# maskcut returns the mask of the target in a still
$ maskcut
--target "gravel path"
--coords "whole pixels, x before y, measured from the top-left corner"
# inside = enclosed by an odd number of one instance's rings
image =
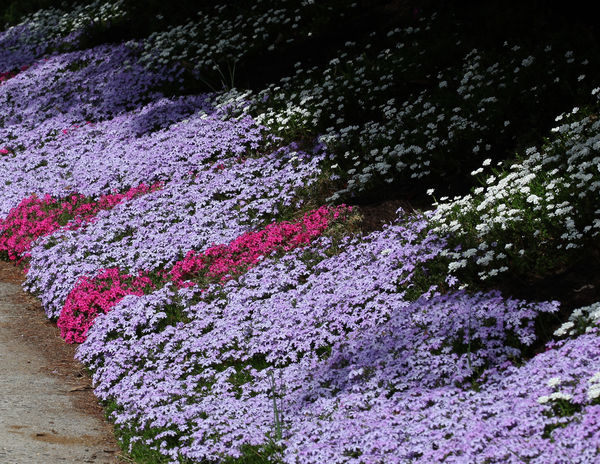
[[[29,464],[82,463],[111,464],[120,462],[118,452],[110,426],[103,420],[101,410],[91,391],[89,378],[84,374],[82,366],[73,361],[73,347],[66,346],[59,337],[55,326],[47,322],[32,298],[24,293],[16,282],[10,283],[2,272],[10,272],[7,267],[0,269],[0,464]]]

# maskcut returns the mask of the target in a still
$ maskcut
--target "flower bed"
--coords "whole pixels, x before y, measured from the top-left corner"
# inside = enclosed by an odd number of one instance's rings
[[[332,208],[323,207],[305,214],[302,220],[295,223],[283,223],[271,224],[261,231],[255,232],[248,232],[226,245],[213,246],[200,253],[191,250],[182,261],[178,261],[170,271],[154,270],[151,277],[148,272],[140,272],[135,276],[122,272],[117,268],[102,269],[94,278],[80,277],[68,296],[57,320],[57,324],[61,331],[61,335],[67,343],[84,343],[89,329],[98,315],[107,313],[128,294],[140,296],[171,280],[177,287],[183,288],[200,284],[203,288],[211,282],[223,283],[243,273],[266,257],[278,252],[290,251],[298,247],[307,245],[323,233],[333,223],[341,221],[341,217],[347,215],[344,207]]]
[[[19,262],[29,257],[33,242],[39,238],[51,234],[61,228],[76,229],[93,219],[99,211],[111,209],[123,201],[157,190],[161,185],[148,186],[141,184],[138,186],[130,189],[123,193],[117,193],[102,195],[97,201],[79,194],[73,194],[64,199],[57,200],[49,195],[39,198],[34,195],[23,200],[16,208],[12,209],[4,220],[0,221],[0,252],[6,253],[8,259]]]
[[[361,2],[262,1],[241,3],[235,14],[221,3],[199,2],[201,15],[180,26],[158,17],[169,29],[133,41],[83,48],[128,21],[129,2],[94,2],[69,11],[49,10],[28,17],[0,35],[0,250],[6,259],[29,266],[24,286],[37,297],[68,343],[81,343],[76,354],[92,374],[96,393],[105,404],[128,454],[140,462],[253,464],[480,463],[591,463],[600,460],[600,358],[598,298],[593,264],[597,260],[599,164],[598,90],[590,80],[600,67],[593,43],[571,50],[571,43],[532,44],[529,35],[491,44],[469,35],[465,23],[449,11],[439,18],[416,9],[403,15],[402,27],[388,26],[402,14],[399,2],[378,2],[361,21]],[[572,271],[575,263],[593,263],[580,288],[558,295],[549,280],[545,294],[567,302],[544,301],[514,286]],[[355,227],[361,212],[365,215],[364,234]],[[345,197],[358,208],[334,205]],[[452,198],[437,196],[446,187]],[[200,87],[211,93],[191,94]]]

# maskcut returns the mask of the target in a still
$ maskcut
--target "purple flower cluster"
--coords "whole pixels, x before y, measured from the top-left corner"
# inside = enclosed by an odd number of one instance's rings
[[[174,99],[159,99],[140,108],[97,123],[78,122],[70,125],[52,118],[40,131],[32,131],[37,139],[30,134],[20,140],[23,147],[3,157],[2,161],[7,168],[0,173],[0,182],[5,184],[3,197],[0,201],[0,211],[5,214],[23,198],[33,193],[40,195],[49,194],[58,197],[74,191],[90,196],[97,196],[112,190],[121,190],[145,181],[166,181],[187,179],[205,163],[223,158],[248,154],[264,146],[262,130],[248,118],[235,122],[222,121],[216,113],[211,113],[205,96]],[[16,178],[13,172],[22,172]]]
[[[0,32],[0,72],[8,72],[29,65],[42,55],[48,46],[43,43],[43,38],[34,32],[28,23],[23,23]]]
[[[9,71],[29,65],[47,53],[55,53],[59,50],[73,50],[80,46],[82,40],[91,29],[108,31],[112,25],[124,20],[127,14],[123,7],[123,0],[109,1],[95,0],[89,2],[77,3],[64,10],[52,7],[38,11],[23,18],[20,23],[0,32],[0,73]],[[63,8],[68,5],[62,4]]]
[[[79,26],[65,18],[60,34],[48,36],[55,12],[0,33],[0,74],[8,78],[0,86],[0,217],[6,218],[23,199],[49,195],[61,202],[75,192],[91,202],[110,194],[119,198],[132,187],[160,183],[162,188],[121,202],[78,227],[62,227],[37,240],[23,232],[32,245],[25,287],[39,297],[49,318],[57,318],[76,282],[94,282],[95,277],[111,288],[83,285],[78,295],[83,301],[94,291],[115,297],[110,312],[97,316],[77,356],[92,371],[97,396],[116,405],[112,417],[128,433],[130,446],[144,445],[174,462],[221,462],[258,453],[267,461],[289,464],[502,463],[590,463],[600,461],[600,336],[597,320],[591,317],[583,332],[576,323],[584,308],[558,333],[569,336],[528,361],[522,351],[535,342],[535,327],[539,315],[558,311],[557,302],[529,302],[504,297],[498,292],[466,292],[448,277],[448,244],[431,230],[431,216],[399,214],[394,222],[366,236],[348,236],[347,225],[338,224],[308,246],[262,254],[276,234],[255,232],[311,208],[306,194],[337,175],[329,153],[284,144],[254,119],[235,109],[247,105],[244,92],[167,98],[157,89],[166,81],[172,84],[183,76],[157,72],[164,53],[148,55],[149,48],[134,42],[54,54],[66,39],[74,50]],[[152,282],[179,261],[230,244],[253,265],[205,287]],[[261,21],[287,23],[287,9],[274,11],[269,2],[261,2]],[[263,116],[264,124],[287,124],[297,108],[305,117],[311,113],[296,106],[286,113]],[[388,171],[383,149],[363,158],[383,175]],[[144,279],[132,295],[118,286],[122,276]],[[395,129],[371,132],[396,143]],[[230,45],[232,56],[246,52],[237,38]],[[97,1],[80,10],[86,14],[103,6]],[[81,318],[80,306],[72,305],[68,317]],[[386,117],[399,119],[388,100]],[[42,45],[41,37],[54,37],[51,48]],[[119,1],[110,17],[122,18]],[[40,222],[43,216],[32,213],[30,223]],[[175,28],[166,37],[186,35]],[[217,46],[205,60],[221,54]],[[162,41],[159,33],[145,44]],[[154,62],[154,72],[141,67]],[[235,36],[222,29],[219,37]]]
[[[310,250],[297,251],[277,260],[268,259],[239,279],[203,292],[167,286],[149,295],[125,298],[107,315],[99,317],[77,355],[93,371],[97,395],[120,405],[113,417],[119,426],[145,432],[134,437],[173,459],[217,461],[225,456],[240,457],[244,446],[265,446],[272,440],[284,446],[283,461],[287,463],[446,462],[519,462],[507,452],[512,448],[519,459],[525,456],[522,441],[533,440],[537,446],[530,453],[541,462],[552,462],[556,446],[542,435],[558,421],[536,399],[549,391],[544,383],[555,375],[571,376],[570,385],[582,385],[599,366],[597,342],[574,349],[573,356],[583,356],[574,364],[563,347],[541,355],[522,367],[512,363],[520,358],[519,346],[531,344],[534,339],[533,321],[539,313],[557,311],[557,303],[531,303],[503,298],[497,293],[468,295],[462,291],[441,295],[432,290],[412,303],[403,294],[413,283],[416,270],[439,254],[443,244],[425,231],[425,221],[402,221],[360,240],[347,240],[338,254],[330,255],[331,242],[324,240]],[[550,432],[553,437],[581,433],[577,415],[565,422],[566,428]],[[164,326],[176,306],[186,315],[187,322]],[[273,396],[282,420],[281,437],[275,432]],[[514,409],[524,418],[515,421]],[[502,445],[489,440],[497,435]],[[490,459],[476,460],[479,454]]]
[[[343,392],[312,402],[304,412],[303,421],[292,426],[285,461],[292,462],[361,463],[366,462],[407,463],[537,463],[596,463],[600,453],[597,445],[600,438],[600,405],[587,400],[584,393],[592,372],[599,370],[600,341],[597,333],[573,340],[537,356],[522,366],[512,365],[488,371],[486,381],[476,390],[467,390],[450,385],[433,388],[422,386],[400,391],[381,392],[376,383],[381,380],[381,374],[367,374],[366,381],[360,378],[374,362],[352,366],[361,373],[358,381],[351,379]],[[559,389],[565,399],[540,404],[539,399]],[[554,379],[564,380],[558,388],[548,386]],[[392,350],[383,352],[385,362],[395,355]],[[369,347],[382,339],[364,339]],[[364,393],[370,383],[370,395]]]
[[[136,108],[142,103],[158,96],[152,89],[161,80],[160,76],[146,71],[134,62],[138,52],[134,43],[129,45],[105,45],[86,50],[57,55],[33,63],[29,69],[3,84],[0,93],[0,103],[4,109],[1,120],[3,128],[0,135],[4,140],[8,135],[19,136],[21,132],[32,129],[51,118],[55,119],[54,123],[92,120],[97,121],[119,114],[126,110]]]
[[[41,240],[31,251],[30,267],[25,286],[40,297],[49,317],[57,318],[67,296],[80,276],[93,276],[100,269],[118,267],[129,272],[147,271],[171,266],[191,249],[202,250],[214,244],[228,243],[243,233],[258,227],[277,214],[282,207],[297,207],[296,192],[317,180],[322,155],[312,155],[283,148],[260,158],[230,158],[212,166],[205,164],[192,180],[171,181],[162,189],[118,206],[110,211],[100,213],[94,222],[77,231],[63,231]]]

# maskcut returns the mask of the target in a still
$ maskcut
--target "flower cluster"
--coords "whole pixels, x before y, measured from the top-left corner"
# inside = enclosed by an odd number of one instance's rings
[[[554,333],[554,336],[561,337],[566,335],[572,337],[586,333],[597,331],[600,323],[600,303],[595,303],[588,306],[578,308],[573,311],[569,317],[568,321],[561,325]]]
[[[439,254],[442,243],[426,231],[426,220],[402,220],[361,240],[346,240],[338,253],[328,257],[326,238],[277,259],[266,258],[237,280],[209,287],[206,292],[169,285],[145,296],[123,299],[108,315],[99,317],[77,355],[93,371],[97,395],[118,405],[113,417],[118,426],[131,431],[131,447],[140,441],[176,462],[179,458],[202,461],[214,456],[240,458],[248,447],[260,450],[274,440],[284,447],[283,462],[348,463],[401,460],[412,454],[416,462],[433,462],[475,430],[462,418],[458,429],[453,428],[462,405],[499,399],[493,385],[513,359],[519,359],[521,346],[533,343],[533,322],[539,313],[557,311],[556,303],[529,303],[503,298],[497,293],[468,295],[463,292],[441,295],[434,292],[411,303],[404,298],[417,270]],[[512,434],[505,424],[503,404],[497,405],[498,429],[519,441],[525,425]],[[467,387],[480,372],[491,390],[480,395]],[[176,306],[186,315],[185,322],[164,324]],[[273,396],[283,424],[278,434],[274,425]],[[444,443],[444,453],[432,449],[430,443]],[[386,447],[377,446],[377,436],[385,436]],[[443,415],[445,410],[456,417],[446,423]],[[488,414],[489,424],[495,424],[496,417]],[[545,420],[538,406],[539,424]],[[506,402],[522,400],[512,395]]]
[[[560,115],[556,120],[562,123],[551,131],[556,134],[540,151],[534,147],[527,150],[525,156],[507,168],[489,172],[481,177],[483,185],[467,195],[439,204],[433,219],[436,231],[441,234],[451,234],[454,244],[461,247],[448,253],[452,260],[450,270],[455,272],[467,267],[476,270],[479,278],[488,279],[507,271],[547,273],[568,262],[575,252],[587,246],[600,234],[600,173],[598,169],[600,158],[600,124],[595,109],[587,112],[575,108],[567,115]],[[488,159],[474,174],[479,176],[490,163]]]
[[[249,232],[242,235],[229,244],[211,247],[200,253],[193,251],[188,252],[184,259],[177,262],[169,272],[172,281],[179,287],[186,287],[194,284],[191,280],[224,282],[246,270],[271,254],[281,251],[290,251],[299,246],[308,244],[323,233],[330,225],[346,212],[344,206],[334,208],[323,207],[305,214],[301,221],[293,223],[285,222],[272,224],[257,232]]]
[[[212,281],[222,283],[229,279],[241,274],[264,258],[278,251],[290,251],[299,246],[308,244],[320,235],[347,212],[345,207],[331,208],[323,207],[305,214],[300,222],[271,224],[262,230],[244,234],[228,244],[211,247],[201,253],[190,251],[183,260],[179,261],[168,271],[154,270],[152,279],[148,272],[139,272],[137,277],[121,272],[118,268],[102,269],[94,278],[80,277],[68,296],[57,320],[57,324],[61,331],[61,335],[67,343],[80,343],[85,341],[87,333],[97,315],[107,313],[127,295],[140,295],[168,281],[172,281],[180,288],[196,285],[190,279],[203,283],[203,287]]]
[[[108,28],[113,24],[125,18],[126,14],[123,0],[109,1],[96,0],[88,4],[76,4],[67,11],[56,8],[49,8],[38,11],[26,17],[18,24],[0,32],[0,72],[6,72],[25,65],[29,65],[42,56],[60,51],[76,49],[81,39],[91,29],[101,27]]]
[[[33,193],[40,195],[48,193],[58,197],[74,190],[88,196],[98,196],[110,190],[121,190],[138,183],[189,179],[196,171],[218,159],[224,160],[230,157],[249,156],[265,148],[268,138],[264,136],[261,128],[248,118],[234,122],[222,121],[216,114],[208,114],[205,97],[189,97],[169,100],[163,98],[137,109],[97,123],[64,124],[52,117],[51,122],[27,133],[19,130],[17,137],[7,148],[7,155],[3,160],[8,170],[0,172],[0,182],[4,183],[4,194],[0,202],[0,210],[5,214],[23,198]],[[16,178],[10,173],[22,169],[23,174]]]
[[[129,273],[170,268],[191,250],[202,250],[214,245],[228,243],[244,233],[266,225],[285,210],[300,209],[304,203],[298,196],[298,192],[315,184],[319,178],[323,155],[302,152],[286,147],[259,158],[226,158],[217,164],[206,159],[192,179],[167,182],[161,190],[136,198],[109,211],[101,212],[93,223],[80,230],[63,230],[39,241],[31,252],[30,268],[25,285],[40,298],[49,317],[58,317],[68,295],[80,276],[93,276],[102,269],[116,267]]]
[[[385,34],[372,34],[367,44],[350,42],[324,67],[303,68],[298,62],[296,73],[247,98],[251,103],[248,109],[260,122],[282,136],[292,139],[309,134],[317,136],[336,156],[332,163],[341,187],[331,198],[335,200],[400,180],[409,181],[425,178],[445,186],[467,180],[451,174],[459,163],[467,174],[487,156],[501,159],[506,156],[503,149],[514,144],[525,115],[511,104],[538,107],[539,127],[548,125],[547,116],[567,94],[571,98],[571,86],[590,91],[592,87],[582,77],[591,64],[582,57],[576,60],[572,53],[562,57],[551,47],[532,49],[506,43],[501,48],[502,59],[498,60],[497,51],[488,55],[484,50],[465,48],[457,31],[446,41],[456,44],[443,49],[443,56],[438,56],[436,19],[422,18],[417,27],[397,28]]]
[[[68,296],[57,322],[61,335],[67,343],[80,343],[85,341],[87,333],[97,315],[106,313],[127,295],[142,295],[144,291],[153,287],[151,279],[141,273],[136,276],[121,273],[118,268],[110,268],[102,271],[94,278],[81,277],[73,290]]]
[[[252,2],[240,2],[233,11],[221,2],[206,11],[199,12],[197,17],[182,25],[176,25],[165,31],[155,32],[144,41],[144,51],[139,61],[148,69],[163,70],[176,70],[177,77],[187,72],[214,91],[236,86],[236,75],[250,61],[266,62],[265,55],[271,55],[272,59],[285,58],[284,51],[308,40],[321,29],[326,29],[329,21],[333,24],[356,8],[357,3],[337,1],[324,5],[314,2],[259,0]]]
[[[35,195],[24,199],[19,205],[11,210],[5,219],[0,220],[0,252],[5,253],[10,260],[20,261],[24,258],[28,257],[34,241],[43,236],[51,234],[63,226],[70,229],[77,228],[89,221],[100,211],[110,209],[125,200],[129,200],[140,195],[148,193],[157,189],[160,185],[148,186],[141,184],[138,186],[130,189],[123,193],[106,194],[95,200],[79,194],[73,194],[63,199],[55,199],[49,195],[39,198]]]

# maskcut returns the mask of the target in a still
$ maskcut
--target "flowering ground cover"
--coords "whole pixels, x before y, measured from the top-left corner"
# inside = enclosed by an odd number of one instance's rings
[[[213,282],[223,283],[243,273],[266,257],[282,251],[289,251],[308,244],[346,216],[348,212],[344,206],[332,209],[325,207],[306,213],[300,221],[293,223],[286,222],[269,224],[266,228],[257,232],[249,232],[242,235],[229,244],[213,246],[200,253],[190,251],[169,270],[155,269],[151,272],[139,271],[137,276],[121,272],[116,268],[101,270],[94,278],[80,277],[68,296],[57,320],[57,324],[61,331],[61,335],[67,343],[81,343],[85,341],[87,333],[98,314],[106,314],[121,300],[128,295],[140,296],[154,290],[168,282],[173,282],[179,289],[197,285],[204,287]]]
[[[237,1],[235,10],[220,2],[183,2],[181,10],[199,13],[185,18],[149,1],[140,17],[157,16],[150,26],[137,24],[136,1],[118,0],[28,12],[0,34],[0,251],[4,259],[23,263],[27,269],[24,287],[39,298],[48,318],[56,321],[66,342],[79,344],[77,356],[91,372],[95,387],[128,457],[141,463],[313,464],[464,463],[592,463],[600,461],[600,345],[599,330],[600,124],[598,40],[584,18],[570,29],[548,11],[530,18],[541,37],[534,41],[518,27],[518,11],[495,15],[478,5],[466,11],[430,9],[426,1],[413,9],[385,0],[365,10],[364,2]],[[361,213],[392,205],[402,204],[391,222],[361,232]],[[475,20],[481,12],[498,22],[482,40]],[[553,286],[563,276],[576,287]],[[547,34],[548,23],[561,29]]]
[[[43,198],[38,198],[34,195],[25,199],[16,207],[10,211],[6,218],[0,222],[0,251],[6,254],[8,259],[19,262],[28,257],[32,242],[41,237],[51,234],[61,228],[76,229],[93,220],[98,211],[110,209],[122,202],[157,189],[161,185],[148,186],[141,184],[138,186],[130,189],[123,193],[115,193],[103,195],[96,200],[77,194],[72,194],[66,198],[58,200],[48,195]]]

